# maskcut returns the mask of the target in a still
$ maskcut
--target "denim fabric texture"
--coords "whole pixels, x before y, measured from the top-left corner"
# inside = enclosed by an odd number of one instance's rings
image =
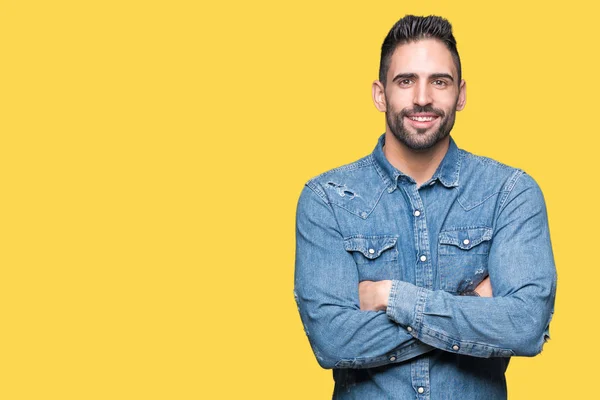
[[[444,158],[431,179],[418,187],[414,180],[392,166],[382,153],[386,137],[382,135],[372,153],[357,161],[324,173],[308,181],[299,197],[296,225],[296,256],[294,293],[305,332],[318,362],[324,368],[332,368],[335,382],[333,399],[506,399],[505,371],[511,356],[535,356],[548,338],[556,290],[556,274],[543,195],[535,181],[523,171],[459,149],[452,138]],[[364,280],[393,280],[387,311],[360,311],[357,284]],[[493,297],[461,296],[472,291],[487,275],[492,279]]]

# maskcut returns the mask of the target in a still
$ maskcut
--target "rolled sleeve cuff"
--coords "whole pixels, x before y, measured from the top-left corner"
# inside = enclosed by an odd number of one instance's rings
[[[404,281],[393,280],[388,300],[388,304],[386,312],[389,318],[404,327],[415,337],[422,323],[423,313],[427,296],[427,290]]]

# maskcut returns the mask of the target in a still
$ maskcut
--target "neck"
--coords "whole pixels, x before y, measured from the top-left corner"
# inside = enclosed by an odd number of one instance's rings
[[[383,150],[386,159],[396,168],[416,181],[418,186],[420,186],[432,177],[445,155],[449,147],[450,137],[448,136],[437,143],[433,147],[423,150],[414,150],[407,147],[401,142],[390,132],[386,132],[385,137],[385,143]]]

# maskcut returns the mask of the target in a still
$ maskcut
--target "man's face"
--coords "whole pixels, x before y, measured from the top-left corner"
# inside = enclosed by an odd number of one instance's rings
[[[394,51],[387,74],[387,83],[384,90],[387,127],[396,138],[407,147],[414,150],[424,150],[432,147],[441,140],[448,136],[454,124],[456,111],[464,109],[465,97],[465,81],[458,83],[458,72],[450,52],[439,40],[426,39],[401,45]]]

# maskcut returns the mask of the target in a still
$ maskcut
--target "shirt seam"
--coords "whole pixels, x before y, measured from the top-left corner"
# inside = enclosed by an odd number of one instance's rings
[[[501,199],[498,211],[498,216],[502,211],[506,205],[506,201],[512,192],[521,176],[522,176],[526,173],[523,170],[517,169],[503,188],[502,191],[504,194]]]
[[[340,234],[340,238],[342,243],[342,247],[344,247],[344,239],[339,221],[336,214],[333,209],[332,204],[326,197],[324,192],[311,180],[306,183],[307,187],[319,196],[328,207],[336,224],[336,228],[338,233]],[[323,193],[323,195],[320,195],[319,192]]]

